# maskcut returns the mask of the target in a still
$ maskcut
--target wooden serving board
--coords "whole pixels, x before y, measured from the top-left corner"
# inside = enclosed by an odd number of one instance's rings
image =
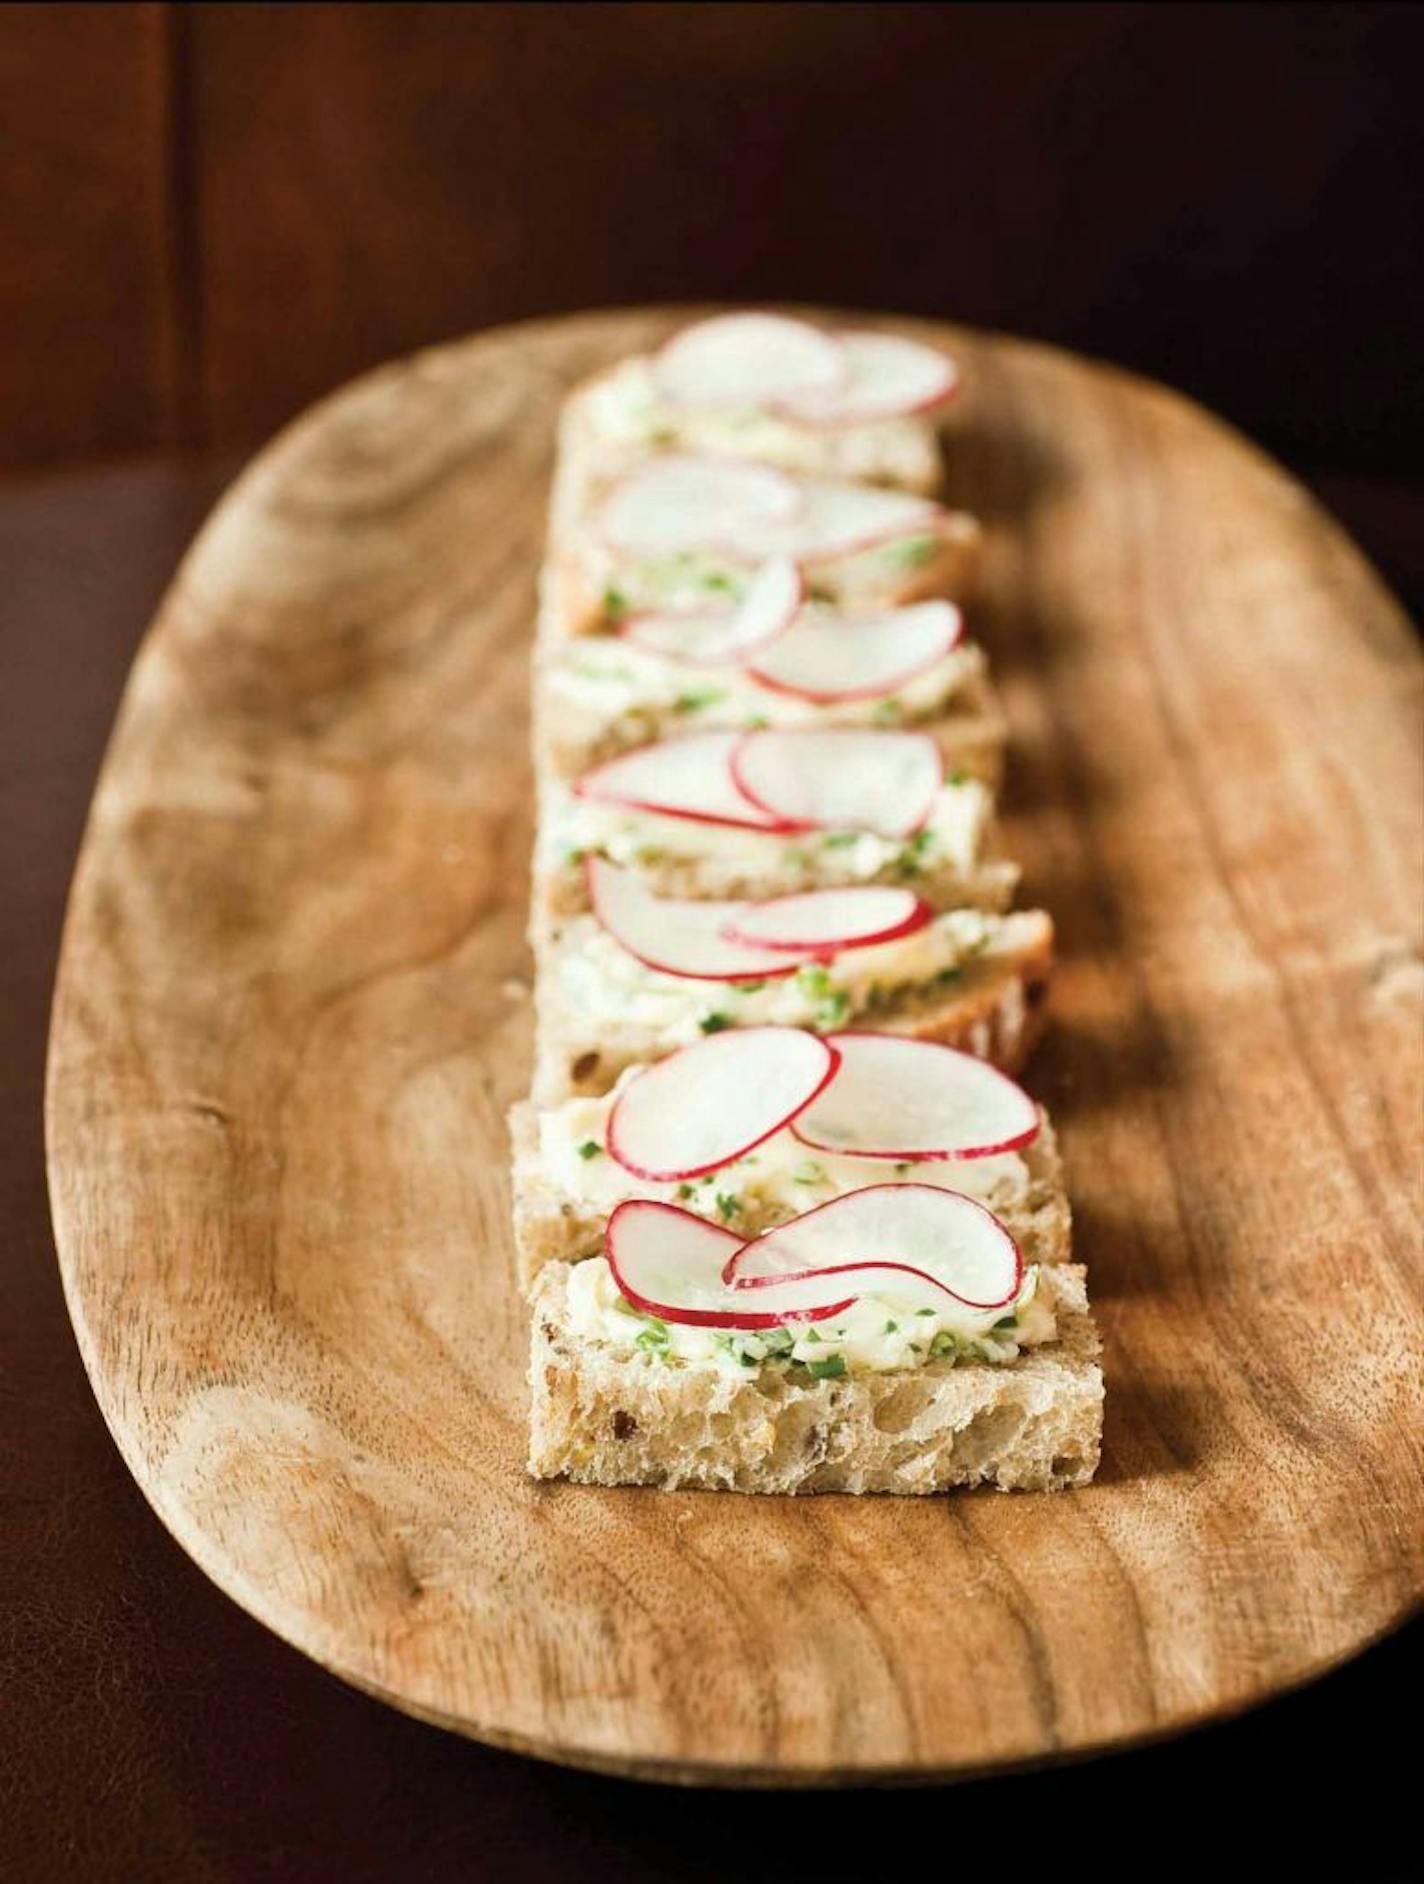
[[[1421,1052],[1419,665],[1398,610],[1351,546],[1293,482],[1227,429],[1168,391],[1035,345],[907,323],[955,350],[972,391],[952,423],[950,492],[990,527],[985,594],[975,614],[1013,718],[1011,837],[1062,932],[1055,1026],[1029,1081],[1056,1111],[1107,1355],[1107,1443],[1099,1482],[1078,1495],[778,1500],[537,1485],[525,1478],[525,1316],[512,1285],[504,1114],[528,1067],[526,661],[556,405],[576,377],[665,333],[675,316],[642,311],[507,329],[382,370],[314,410],[261,455],[221,503],[180,570],[133,673],[95,800],[72,899],[52,1029],[51,1191],[69,1306],[98,1399],[131,1469],[173,1535],[237,1603],[349,1682],[459,1732],[556,1760],[659,1779],[782,1784],[950,1775],[1158,1736],[1256,1702],[1329,1666],[1401,1620],[1424,1588],[1424,1330],[1419,1259]]]

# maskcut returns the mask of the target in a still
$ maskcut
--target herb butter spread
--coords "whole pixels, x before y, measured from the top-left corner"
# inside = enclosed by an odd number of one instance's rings
[[[843,1315],[819,1322],[791,1321],[780,1327],[754,1331],[723,1330],[661,1320],[641,1314],[621,1296],[606,1259],[600,1256],[574,1265],[567,1282],[568,1324],[573,1335],[626,1356],[642,1355],[647,1365],[697,1366],[739,1375],[760,1369],[794,1370],[812,1378],[836,1378],[851,1374],[914,1369],[927,1364],[975,1360],[1001,1365],[1015,1360],[1023,1349],[1054,1341],[1057,1331],[1053,1310],[1037,1294],[1038,1270],[1028,1268],[1017,1302],[1006,1308],[979,1312],[946,1300],[944,1310],[900,1310],[891,1294],[860,1297]]]
[[[909,838],[890,838],[870,832],[816,830],[791,834],[644,812],[565,795],[551,798],[546,814],[551,841],[572,860],[593,851],[622,866],[636,866],[667,861],[744,863],[752,871],[774,866],[793,877],[847,883],[869,881],[888,873],[906,881],[947,866],[967,875],[978,864],[992,820],[992,796],[978,780],[957,777],[938,790],[924,825]]]
[[[788,976],[743,983],[706,982],[645,967],[590,916],[576,917],[566,924],[562,944],[542,972],[558,979],[560,1004],[571,1014],[656,1030],[662,1052],[730,1025],[772,1024],[809,1027],[825,1031],[891,1007],[906,988],[925,993],[953,987],[971,963],[991,946],[998,924],[978,911],[962,909],[941,914],[915,932],[891,941],[843,951],[824,964],[807,964]]]

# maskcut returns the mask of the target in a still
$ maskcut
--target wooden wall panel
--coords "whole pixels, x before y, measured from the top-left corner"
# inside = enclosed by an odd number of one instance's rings
[[[0,10],[0,466],[145,446],[175,435],[178,375],[169,134],[170,69],[168,20],[161,5],[13,5]]]
[[[193,13],[208,415],[219,438],[255,436],[352,371],[395,351],[491,322],[585,305],[713,296],[800,297],[948,315],[1064,341],[1160,373],[1227,411],[1299,463],[1413,468],[1424,405],[1415,359],[1424,313],[1419,258],[1424,143],[1406,72],[1424,42],[1415,10],[1372,7],[623,5],[442,7],[199,6]]]

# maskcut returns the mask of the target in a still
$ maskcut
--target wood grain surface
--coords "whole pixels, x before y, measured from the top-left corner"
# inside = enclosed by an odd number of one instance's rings
[[[662,1779],[765,1784],[947,1775],[1166,1734],[1303,1681],[1401,1620],[1424,1589],[1420,1191],[1421,1042],[1419,665],[1395,607],[1353,549],[1295,485],[1238,438],[1172,393],[1045,349],[943,328],[973,387],[950,440],[950,494],[989,524],[986,592],[976,615],[1012,716],[1010,834],[1063,939],[1056,1023],[1029,1082],[1056,1110],[1107,1355],[1107,1451],[1098,1483],[1073,1496],[770,1500],[533,1485],[523,1476],[525,1319],[512,1284],[503,1110],[528,1076],[526,661],[554,411],[571,379],[667,329],[669,315],[623,313],[504,330],[382,370],[313,411],[258,458],[220,505],[181,568],[134,671],[93,807],[70,910],[50,1045],[50,1180],[65,1286],[87,1368],[121,1450],[165,1524],[236,1601],[345,1679],[429,1720],[558,1760]]]

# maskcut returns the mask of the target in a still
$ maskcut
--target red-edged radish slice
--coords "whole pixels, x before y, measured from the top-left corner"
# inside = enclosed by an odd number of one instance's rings
[[[730,1259],[724,1274],[731,1288],[751,1292],[776,1286],[775,1306],[783,1307],[780,1284],[816,1277],[831,1292],[849,1288],[854,1294],[910,1291],[933,1307],[935,1291],[973,1309],[1004,1307],[1016,1297],[1022,1285],[1023,1265],[1020,1251],[1005,1226],[983,1206],[960,1193],[922,1184],[876,1185],[846,1193],[743,1245]],[[878,1281],[851,1275],[850,1271],[877,1271]]]
[[[709,732],[670,739],[621,755],[592,769],[573,783],[574,795],[588,801],[692,821],[783,832],[797,827],[747,798],[737,785],[730,764],[739,736],[733,732]]]
[[[667,399],[679,405],[753,407],[798,396],[833,396],[847,379],[848,365],[843,349],[821,332],[802,321],[765,313],[742,313],[715,317],[680,331],[656,356],[652,370],[657,390]]]
[[[865,831],[896,839],[908,837],[924,825],[943,782],[942,756],[934,739],[928,734],[896,730],[830,728],[757,730],[740,736],[731,754],[730,769],[738,790],[768,817],[781,820],[785,826]]]
[[[675,977],[719,982],[769,979],[792,973],[809,956],[787,951],[752,947],[729,940],[723,931],[749,906],[743,903],[662,899],[652,894],[634,874],[593,856],[585,863],[590,900],[597,921],[616,941],[647,968]]]
[[[808,1147],[831,1153],[895,1160],[968,1160],[1019,1149],[1036,1137],[1041,1125],[1035,1102],[1013,1080],[978,1058],[943,1044],[876,1032],[844,1032],[829,1036],[843,1057],[835,1079],[793,1123],[792,1131]]]
[[[839,1056],[816,1035],[792,1027],[762,1026],[717,1033],[654,1064],[632,1080],[617,1099],[609,1118],[606,1139],[608,1154],[635,1176],[657,1183],[702,1176],[738,1159],[790,1123],[832,1081]]]
[[[700,1217],[667,1203],[635,1198],[618,1206],[608,1220],[604,1250],[619,1291],[636,1309],[665,1321],[733,1329],[759,1329],[778,1325],[788,1316],[769,1300],[756,1306],[739,1299],[723,1280],[723,1272],[742,1240]],[[817,1321],[845,1311],[853,1298],[843,1297],[804,1316]]]
[[[945,513],[929,500],[910,493],[867,486],[805,480],[796,486],[800,502],[795,514],[748,519],[737,536],[728,539],[745,554],[764,558],[779,554],[792,556],[803,562],[818,562],[846,556],[907,536],[933,530]]]
[[[838,335],[845,375],[839,384],[809,387],[783,395],[774,402],[785,415],[801,423],[831,427],[868,422],[927,411],[946,402],[958,390],[959,372],[952,359],[935,349],[901,337],[867,332]]]
[[[729,922],[725,932],[730,940],[779,951],[823,954],[900,939],[925,925],[932,917],[931,907],[907,888],[898,886],[861,885],[790,893],[749,906]]]
[[[886,696],[943,660],[963,638],[963,617],[952,603],[935,600],[870,617],[850,619],[804,615],[747,663],[749,674],[764,687],[822,704]]]
[[[799,514],[802,500],[798,485],[777,469],[745,460],[671,454],[650,458],[616,483],[598,510],[598,528],[613,548],[635,555],[653,556],[741,542],[753,531],[789,526]]]
[[[713,613],[649,613],[630,617],[621,630],[625,638],[641,648],[686,663],[703,667],[739,663],[754,652],[765,650],[790,629],[804,600],[804,585],[798,565],[788,558],[776,558],[760,566],[735,609]]]

